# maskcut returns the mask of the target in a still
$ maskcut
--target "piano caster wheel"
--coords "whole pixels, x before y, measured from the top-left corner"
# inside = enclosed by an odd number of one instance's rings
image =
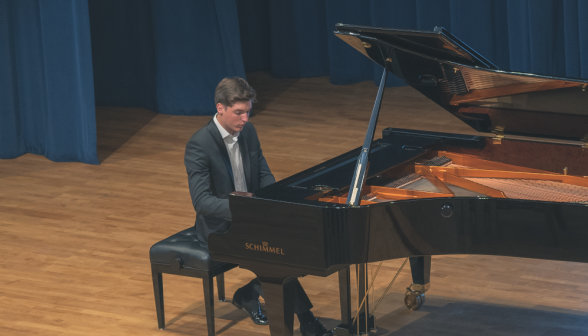
[[[408,309],[414,310],[418,310],[422,305],[425,301],[425,293],[423,293],[419,291],[413,291],[412,289],[408,288],[405,294],[404,302]]]

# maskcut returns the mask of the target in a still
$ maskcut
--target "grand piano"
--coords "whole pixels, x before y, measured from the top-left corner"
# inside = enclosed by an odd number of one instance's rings
[[[368,314],[363,325],[351,315],[349,288],[349,266],[399,258],[411,258],[413,277],[423,280],[415,294],[418,300],[429,286],[430,255],[481,254],[582,262],[588,262],[588,100],[588,81],[500,70],[493,64],[443,28],[427,31],[401,30],[337,24],[334,34],[382,67],[383,74],[364,145],[260,190],[254,196],[236,192],[229,197],[233,220],[229,232],[209,236],[209,249],[213,259],[237,264],[255,273],[263,285],[271,335],[292,335],[294,313],[291,280],[301,276],[327,276],[338,271],[341,290],[341,324],[336,330],[337,335],[350,335],[371,328]],[[374,140],[374,131],[388,72],[393,74],[472,127],[475,135],[386,128],[381,138]],[[366,282],[365,271],[358,267],[360,280]]]

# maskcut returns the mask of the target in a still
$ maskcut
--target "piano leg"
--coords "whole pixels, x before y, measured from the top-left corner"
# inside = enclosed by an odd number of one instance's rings
[[[429,289],[430,285],[431,256],[422,256],[418,257],[409,257],[413,282],[410,287],[407,288],[405,295],[405,305],[410,309],[415,310],[419,309],[425,300],[425,292]]]
[[[261,283],[263,290],[266,308],[266,312],[269,321],[270,333],[273,336],[293,336],[294,309],[294,302],[296,289],[293,281],[296,277],[278,278],[271,276],[264,276],[257,274],[258,278]]]
[[[348,266],[338,271],[339,283],[340,298],[341,318],[341,324],[335,328],[335,335],[349,335],[349,329],[351,326],[352,319],[351,314],[351,308],[350,275],[350,267]]]
[[[366,309],[368,302],[367,297],[363,307],[360,311],[357,322],[353,324],[353,318],[351,314],[350,271],[350,267],[346,267],[338,272],[339,280],[341,315],[341,323],[334,330],[336,336],[344,336],[357,335],[358,323],[359,325],[360,334],[366,332],[366,316],[365,312],[369,310]],[[359,281],[358,288],[360,288],[358,295],[361,299],[365,295],[367,288],[368,280],[365,265],[357,265]],[[373,315],[371,315],[367,318],[368,322],[368,329],[371,331],[375,331],[375,320]]]
[[[348,266],[338,272],[339,282],[340,296],[341,318],[341,323],[345,325],[350,325],[351,321],[351,309],[350,311],[351,304],[350,281],[350,270],[349,266]]]
[[[418,257],[413,257],[409,258],[411,269],[413,284],[425,285],[430,283],[431,256],[422,256]]]

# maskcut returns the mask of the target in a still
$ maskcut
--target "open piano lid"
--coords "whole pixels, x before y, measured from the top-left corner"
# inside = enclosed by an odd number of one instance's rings
[[[437,28],[433,31],[424,31],[393,29],[337,24],[334,34],[383,67],[387,61],[392,63],[388,67],[392,73],[483,135],[491,137],[578,145],[588,148],[588,80],[565,78],[500,70],[493,64],[443,28]]]

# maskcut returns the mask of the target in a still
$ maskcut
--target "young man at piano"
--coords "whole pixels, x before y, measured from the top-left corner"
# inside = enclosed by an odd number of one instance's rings
[[[207,245],[208,235],[213,232],[224,232],[230,229],[231,219],[228,197],[232,191],[252,192],[276,182],[262,153],[256,131],[252,124],[248,123],[249,114],[257,94],[242,77],[224,78],[218,85],[215,92],[215,100],[217,112],[210,122],[191,137],[186,147],[184,160],[187,171],[192,202],[197,214],[195,225],[199,241]],[[268,325],[268,319],[261,311],[259,297],[263,292],[259,281],[255,279],[235,292],[232,303],[238,308],[246,311],[255,324]],[[295,312],[300,320],[300,329],[303,335],[314,335],[318,336],[333,335],[314,316],[310,310],[313,306],[301,285],[296,280]]]

